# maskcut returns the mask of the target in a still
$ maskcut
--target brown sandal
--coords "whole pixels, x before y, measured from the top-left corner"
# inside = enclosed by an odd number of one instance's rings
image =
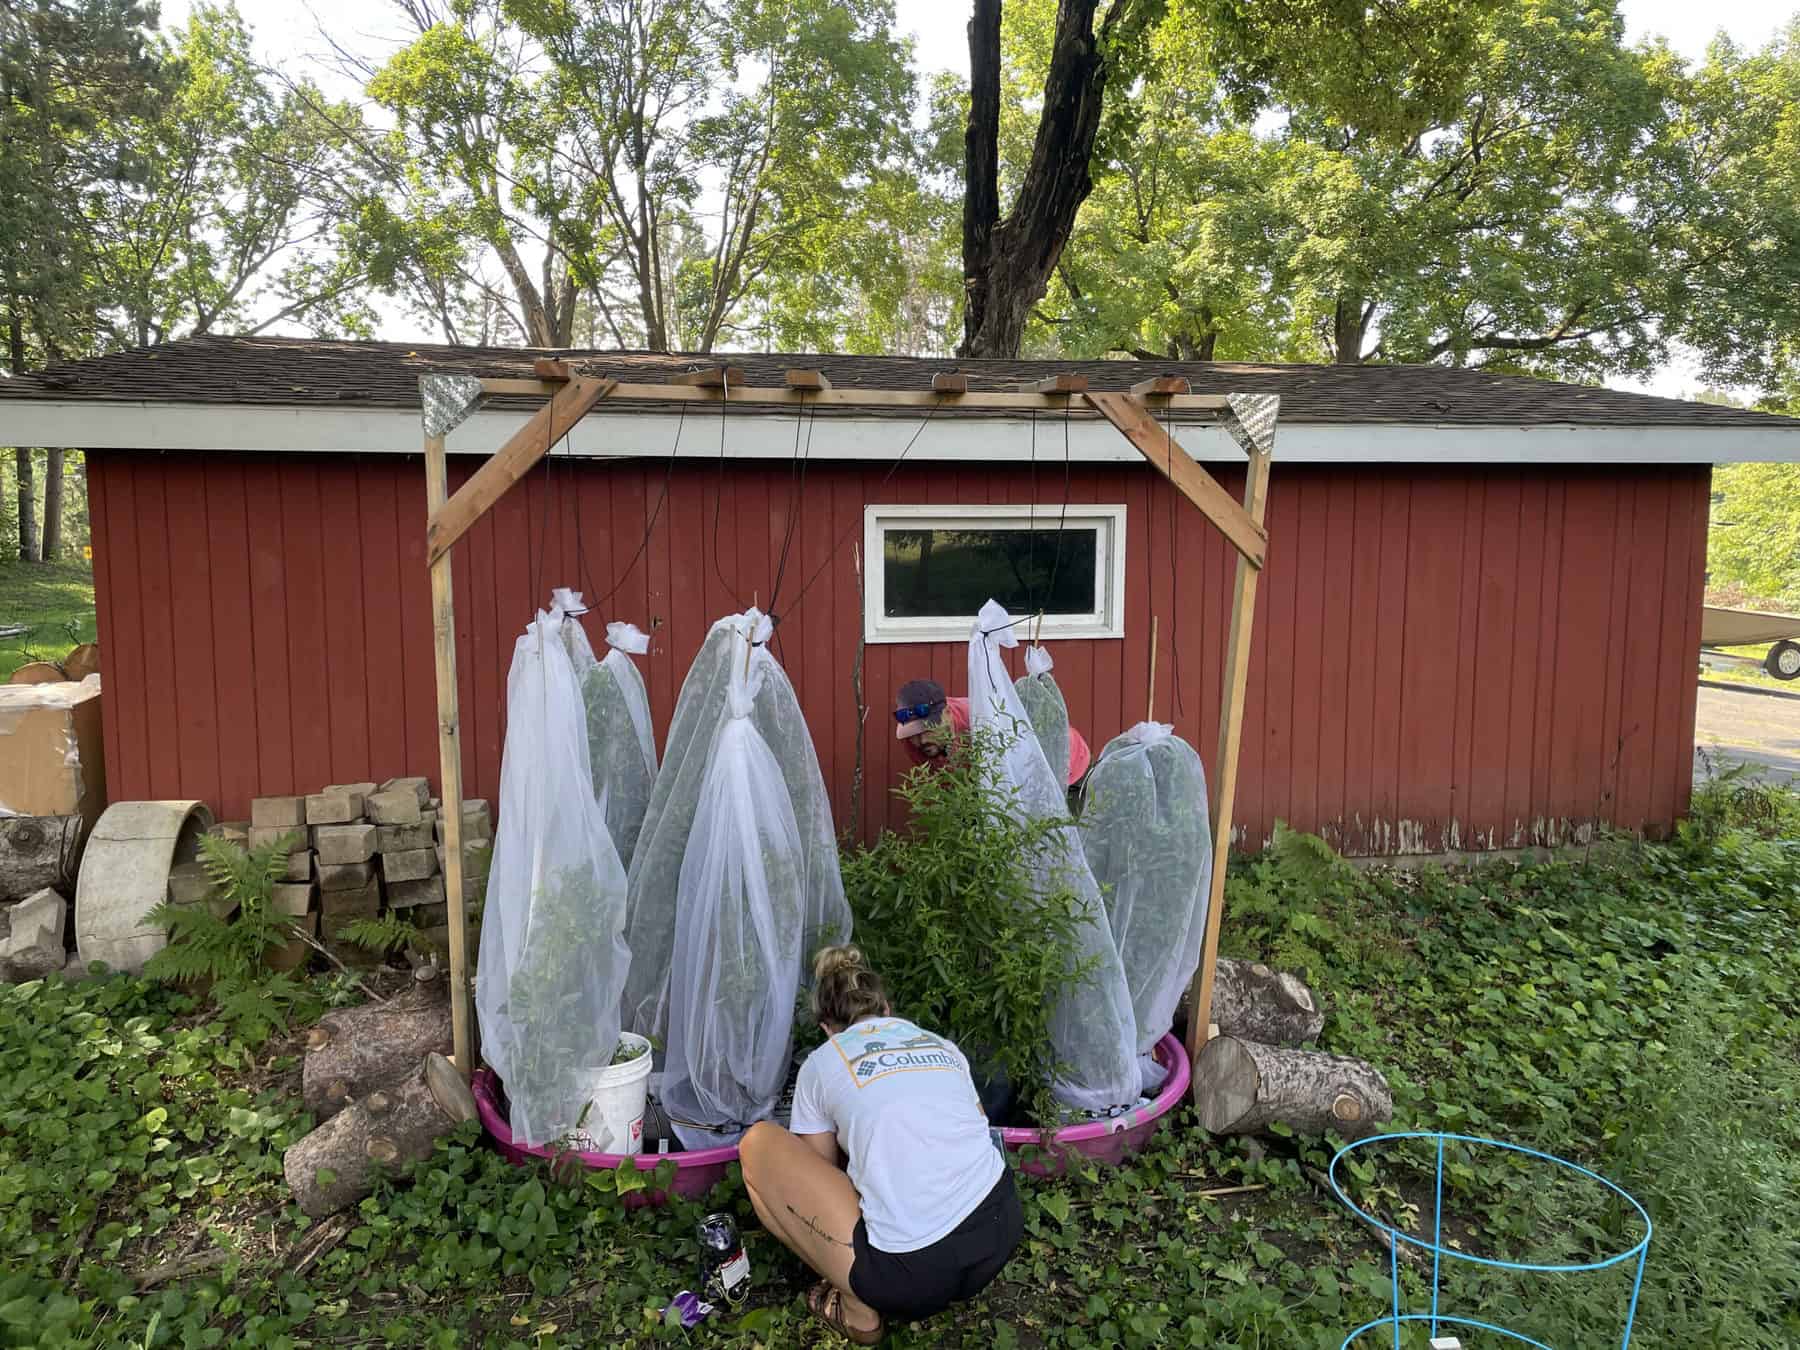
[[[813,1315],[855,1344],[869,1346],[876,1345],[884,1339],[887,1329],[884,1320],[879,1318],[875,1328],[867,1330],[849,1326],[844,1312],[842,1291],[827,1281],[822,1281],[808,1292],[807,1304]]]

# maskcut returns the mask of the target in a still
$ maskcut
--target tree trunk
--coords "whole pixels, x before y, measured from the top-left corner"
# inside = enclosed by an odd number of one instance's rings
[[[964,215],[965,331],[961,356],[1016,358],[1031,310],[1044,295],[1081,205],[1092,188],[1089,166],[1100,120],[1109,65],[1100,48],[1128,29],[1139,29],[1148,6],[1138,0],[1115,0],[1094,32],[1097,0],[1059,0],[1053,46],[1032,154],[1010,214],[998,221],[998,149],[1001,0],[977,0],[969,29],[971,64],[971,105],[965,137],[965,204]]]
[[[1236,1037],[1269,1045],[1290,1045],[1315,1039],[1322,1029],[1326,1015],[1305,983],[1291,973],[1277,972],[1262,964],[1220,957],[1216,967],[1211,1016],[1222,1036]]]
[[[54,562],[60,558],[62,547],[63,479],[64,451],[60,448],[51,448],[46,450],[45,495],[41,556],[43,561]]]
[[[1367,315],[1362,298],[1354,296],[1339,297],[1334,310],[1333,330],[1334,362],[1338,364],[1360,364],[1367,330]]]
[[[83,838],[83,819],[80,815],[35,817],[21,816],[0,817],[0,901],[19,900],[46,888],[73,895]]]
[[[963,257],[965,274],[964,353],[969,353],[985,324],[991,265],[992,234],[999,217],[998,182],[998,135],[1000,114],[1001,24],[1002,0],[976,0],[967,31],[971,60],[970,105],[965,134],[965,197],[963,207]]]
[[[436,1140],[477,1114],[473,1097],[450,1061],[434,1054],[385,1089],[370,1092],[289,1147],[283,1157],[285,1177],[303,1212],[316,1218],[347,1208],[372,1192],[380,1168],[421,1161],[431,1156]]]
[[[1349,1141],[1372,1135],[1392,1114],[1392,1100],[1384,1075],[1363,1060],[1304,1050],[1280,1049],[1221,1034],[1203,1047],[1195,1064],[1193,1094],[1201,1125],[1212,1134],[1252,1134],[1280,1121],[1301,1135],[1320,1136],[1331,1130]]]
[[[19,557],[22,562],[37,562],[36,550],[38,541],[35,511],[32,453],[28,448],[21,447],[14,450],[17,476],[17,514],[19,537]]]
[[[453,1046],[448,980],[440,975],[416,981],[411,989],[386,1003],[371,1003],[326,1014],[309,1034],[302,1083],[304,1105],[321,1123],[345,1109],[351,1102],[407,1073],[429,1053],[450,1054]]]

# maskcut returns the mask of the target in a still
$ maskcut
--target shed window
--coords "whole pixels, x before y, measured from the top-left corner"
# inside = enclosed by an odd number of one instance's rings
[[[1058,504],[1031,509],[1012,506],[881,505],[865,508],[865,638],[873,642],[966,640],[973,616],[987,599],[995,598],[1017,617],[1043,612],[1042,635],[1060,638],[1109,638],[1122,636],[1125,506]]]

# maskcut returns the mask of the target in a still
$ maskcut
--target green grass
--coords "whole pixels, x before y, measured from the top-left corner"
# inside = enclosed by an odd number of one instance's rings
[[[26,631],[13,636],[0,637],[0,681],[26,662],[43,660],[58,661],[76,644],[95,641],[95,602],[91,565],[85,562],[29,564],[14,561],[0,564],[0,629],[23,624]]]
[[[1390,1076],[1398,1127],[1485,1134],[1561,1154],[1611,1177],[1645,1203],[1657,1223],[1633,1345],[1648,1350],[1773,1350],[1800,1342],[1800,948],[1800,799],[1732,775],[1697,795],[1695,817],[1670,844],[1604,841],[1580,857],[1473,871],[1352,872],[1306,836],[1285,835],[1267,855],[1231,869],[1225,947],[1304,972],[1328,1004],[1324,1048],[1368,1057]],[[281,1176],[281,1150],[308,1129],[297,1095],[302,1019],[257,1045],[190,999],[136,980],[66,983],[0,987],[0,1343],[59,1345],[830,1345],[800,1306],[806,1274],[757,1229],[737,1179],[703,1202],[625,1213],[613,1173],[586,1174],[571,1184],[505,1164],[466,1127],[406,1182],[387,1185],[329,1232],[336,1243],[301,1275],[294,1271],[321,1230],[293,1210]],[[1001,1279],[978,1302],[893,1337],[896,1346],[1160,1346],[1327,1350],[1386,1307],[1389,1256],[1307,1177],[1330,1158],[1325,1144],[1277,1137],[1260,1149],[1203,1135],[1184,1108],[1128,1169],[1023,1185],[1027,1238]],[[1468,1251],[1566,1257],[1619,1251],[1639,1235],[1622,1210],[1545,1172],[1452,1152],[1445,1227]],[[1617,1345],[1629,1287],[1624,1273],[1513,1278],[1461,1268],[1445,1284],[1446,1307],[1566,1347]],[[745,1229],[755,1282],[748,1304],[689,1334],[664,1325],[659,1310],[695,1278],[694,1220],[710,1209],[732,1209]],[[1349,1189],[1367,1209],[1416,1227],[1430,1224],[1432,1197],[1416,1158],[1395,1149],[1349,1171]],[[220,1265],[140,1292],[136,1277],[169,1258],[218,1250]],[[315,1004],[343,998],[343,984],[315,979]],[[1420,1272],[1401,1267],[1413,1307],[1425,1292]]]

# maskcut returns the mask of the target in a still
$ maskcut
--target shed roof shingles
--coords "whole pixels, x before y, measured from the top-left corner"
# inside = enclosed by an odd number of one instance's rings
[[[727,363],[742,368],[752,385],[780,385],[787,367],[820,368],[839,389],[928,390],[935,372],[967,372],[972,389],[1003,389],[1065,371],[1084,374],[1093,390],[1123,389],[1154,374],[1183,375],[1196,393],[1273,393],[1281,396],[1283,421],[1327,424],[1677,426],[1717,429],[1733,426],[1794,426],[1791,418],[1601,388],[1437,366],[1309,365],[1111,361],[1010,361],[886,356],[729,354],[698,355],[594,350],[493,348],[267,337],[203,336],[56,366],[47,371],[0,382],[0,398],[155,401],[241,405],[418,407],[417,378],[426,373],[530,376],[533,358],[555,354],[622,378],[650,383],[696,367]]]

